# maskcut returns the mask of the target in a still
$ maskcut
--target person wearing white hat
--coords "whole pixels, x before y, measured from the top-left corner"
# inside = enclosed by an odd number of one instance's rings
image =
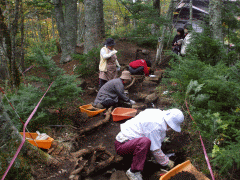
[[[121,78],[114,79],[109,81],[101,87],[93,104],[94,107],[102,109],[103,108],[109,108],[110,106],[114,106],[121,101],[126,102],[131,104],[131,105],[136,103],[135,101],[131,100],[125,95],[124,90],[124,86],[126,86],[130,84],[132,79],[129,71],[123,71],[120,77]]]
[[[177,109],[172,109],[164,111],[157,109],[146,109],[133,118],[120,125],[121,130],[116,137],[115,147],[117,154],[122,156],[129,155],[133,155],[132,163],[130,169],[126,173],[126,174],[130,180],[142,180],[142,176],[141,173],[143,170],[146,158],[149,151],[151,151],[157,162],[163,166],[167,166],[173,168],[175,163],[172,161],[162,152],[161,147],[163,141],[166,136],[166,131],[170,128],[177,132],[181,132],[181,124],[184,120],[184,116],[181,110]]]

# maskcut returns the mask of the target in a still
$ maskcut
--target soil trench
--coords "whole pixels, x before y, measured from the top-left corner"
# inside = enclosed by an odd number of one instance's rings
[[[113,122],[112,117],[109,122],[99,127],[88,133],[82,138],[82,134],[78,139],[78,148],[82,149],[99,146],[100,145],[104,146],[109,152],[116,156],[114,144],[116,136],[120,130],[120,124],[124,123],[127,120],[117,122]],[[171,131],[167,133],[168,138],[169,136],[171,141],[167,143],[163,143],[162,148],[163,152],[167,154],[171,153],[175,153],[175,155],[169,158],[174,161],[176,165],[181,163],[185,161],[187,157],[185,152],[184,147],[190,143],[190,138],[188,134],[184,132],[180,133],[175,133]],[[142,107],[144,108],[138,109],[138,113],[147,108],[151,108],[153,107],[162,109],[167,108],[169,104],[162,104],[161,101],[157,101],[157,100],[152,103],[146,103],[142,100],[136,99],[136,93],[140,93],[149,95],[155,91],[156,86],[146,86],[141,83],[136,83],[132,88],[128,90],[130,98],[136,101],[138,106]],[[113,163],[107,167],[97,172],[90,176],[86,177],[81,177],[82,179],[103,180],[109,180],[112,174],[116,171],[121,171],[126,172],[129,168],[131,164],[131,158],[125,157],[123,160],[117,163]],[[146,180],[158,180],[160,176],[158,173],[161,168],[165,168],[158,164],[154,163],[150,161],[147,161],[143,173],[143,178]],[[90,118],[86,122],[81,124],[83,128],[84,127],[89,126],[93,123],[96,123],[105,117],[101,114],[98,115]],[[94,93],[93,98],[94,101],[95,94]]]
[[[76,108],[73,117],[70,117],[73,123],[74,128],[66,129],[65,137],[67,135],[73,134],[72,136],[64,140],[62,131],[64,128],[57,127],[53,130],[57,132],[53,132],[49,134],[57,140],[61,139],[62,143],[68,146],[68,148],[64,147],[63,150],[58,150],[59,152],[53,157],[60,158],[61,166],[57,167],[41,168],[35,171],[34,177],[37,179],[69,179],[70,173],[74,171],[76,161],[70,154],[83,149],[93,148],[98,146],[103,147],[114,156],[117,156],[114,145],[116,135],[120,132],[120,124],[126,121],[113,122],[112,116],[108,122],[86,133],[80,134],[76,136],[80,131],[86,128],[102,121],[105,117],[103,113],[93,117],[87,117],[81,113],[79,113],[79,109]],[[167,100],[163,101],[158,98],[151,102],[145,102],[142,98],[137,98],[139,93],[146,95],[153,94],[156,90],[157,85],[158,86],[162,84],[159,82],[153,82],[147,83],[142,81],[138,81],[128,90],[129,94],[129,97],[137,102],[137,107],[138,113],[147,108],[158,108],[163,109],[167,108],[172,104]],[[164,153],[175,153],[175,155],[169,158],[175,161],[175,165],[179,164],[185,161],[187,157],[184,147],[190,143],[190,138],[188,133],[184,132],[177,134],[171,131],[166,134],[170,138],[170,142],[162,144],[162,149]],[[125,173],[130,166],[131,162],[131,158],[123,158],[123,160],[111,163],[106,167],[95,172],[88,176],[81,176],[80,172],[75,178],[83,180],[109,180],[112,174],[117,171],[121,171]],[[97,94],[98,86],[98,73],[97,73],[84,79],[86,82],[85,86],[83,87],[84,93],[81,95],[83,102],[73,102],[74,107],[78,107],[82,105],[91,104],[94,100]],[[116,46],[116,49],[122,49],[121,56],[119,56],[119,62],[123,67],[127,67],[128,64],[135,59],[137,50],[141,48],[127,42],[121,42],[119,41]],[[158,180],[160,176],[159,174],[160,168],[165,168],[151,161],[146,161],[145,168],[143,172],[143,180]],[[72,72],[72,66],[78,63],[76,60],[63,65],[57,64],[67,71],[70,75]],[[153,50],[150,50],[150,55],[148,55],[148,59],[154,59],[155,54]],[[53,58],[55,62],[59,61],[60,55],[58,55]],[[90,93],[89,88],[96,89]],[[76,168],[82,165],[80,163]]]

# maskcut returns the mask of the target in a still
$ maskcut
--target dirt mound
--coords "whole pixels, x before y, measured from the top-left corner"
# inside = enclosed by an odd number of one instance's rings
[[[177,174],[169,179],[170,180],[197,180],[195,176],[193,174],[186,171],[184,171],[177,173]]]

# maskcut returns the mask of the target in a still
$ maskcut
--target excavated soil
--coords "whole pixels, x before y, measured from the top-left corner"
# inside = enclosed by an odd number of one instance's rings
[[[67,180],[74,167],[74,163],[70,153],[82,149],[84,149],[101,145],[105,147],[111,153],[116,156],[114,145],[115,138],[120,130],[120,124],[125,121],[115,122],[111,118],[109,122],[86,133],[78,135],[79,131],[87,127],[91,126],[104,119],[104,112],[98,115],[90,118],[83,115],[79,112],[79,106],[92,103],[97,95],[98,83],[98,72],[88,77],[84,78],[85,82],[84,86],[82,87],[84,91],[81,95],[82,101],[75,101],[69,104],[68,109],[64,111],[73,114],[68,117],[72,122],[72,126],[67,126],[51,127],[48,132],[53,138],[58,140],[61,139],[63,143],[68,142],[70,148],[69,152],[62,152],[68,150],[63,150],[56,156],[62,164],[58,167],[43,167],[37,166],[34,175],[34,179],[48,179],[53,180],[58,179]],[[167,143],[164,143],[162,148],[165,153],[175,153],[175,156],[171,157],[170,159],[174,160],[176,164],[180,164],[186,160],[187,156],[184,150],[184,146],[189,145],[190,141],[190,138],[187,132],[183,132],[179,134],[175,134],[174,132],[167,132],[171,142]],[[127,65],[136,58],[136,53],[138,49],[144,49],[135,45],[135,44],[123,41],[116,41],[116,45],[115,47],[119,52],[118,58],[119,62],[123,67]],[[117,170],[123,170],[124,172],[130,167],[131,159],[124,159],[118,163],[113,163],[109,166],[89,177],[83,177],[80,179],[97,180],[109,180],[111,175]],[[150,94],[154,92],[159,83],[147,84],[141,83],[137,83],[129,89],[129,97],[135,101],[136,93],[142,92],[140,93]],[[159,179],[160,176],[155,174],[163,167],[150,161],[147,161],[143,175],[145,180],[154,179]],[[60,56],[60,54],[53,57],[53,59],[57,65],[65,70],[67,74],[73,74],[73,69],[74,65],[79,65],[79,61],[77,60],[72,61],[65,64],[59,64]],[[162,102],[158,100],[153,103],[146,104],[142,101],[137,101],[137,105],[143,105],[143,108],[138,109],[138,113],[144,109],[153,107],[162,109],[167,108],[172,103]],[[25,74],[30,75],[36,74],[40,77],[44,77],[41,73],[41,68],[34,72],[34,68]],[[153,60],[156,52],[149,48],[150,53],[147,57],[147,59]],[[76,52],[81,53],[84,50],[78,47]],[[96,89],[94,90],[90,92],[90,89]],[[144,56],[140,57],[144,59]]]

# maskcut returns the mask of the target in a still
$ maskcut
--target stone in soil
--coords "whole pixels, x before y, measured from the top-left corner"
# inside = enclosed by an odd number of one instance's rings
[[[145,100],[145,103],[151,103],[157,100],[158,98],[157,94],[155,93],[151,93],[153,94],[148,95]]]
[[[158,84],[156,82],[148,81],[144,80],[142,84],[142,86],[146,86],[151,87],[155,86],[155,88]]]
[[[197,180],[195,176],[191,173],[186,171],[184,171],[177,173],[177,174],[169,179],[170,180]]]
[[[128,180],[128,177],[127,177],[125,172],[123,171],[117,171],[115,172],[111,175],[110,180]]]

